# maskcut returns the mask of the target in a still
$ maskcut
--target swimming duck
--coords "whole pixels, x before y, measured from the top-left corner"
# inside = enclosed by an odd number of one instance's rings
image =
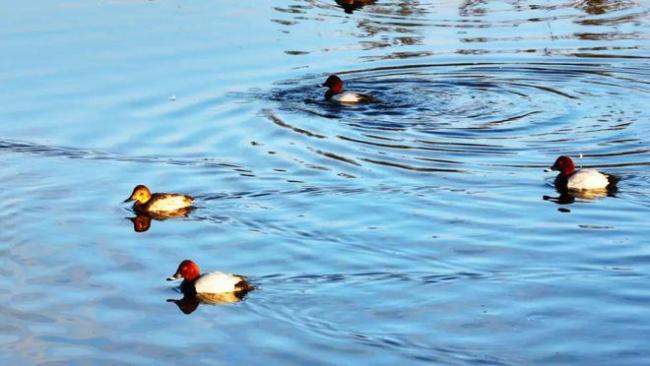
[[[335,101],[340,103],[349,104],[366,103],[373,102],[375,99],[371,96],[358,93],[350,92],[344,92],[344,84],[342,80],[336,75],[332,75],[327,78],[327,80],[321,85],[329,88],[325,94],[325,99],[328,100]]]
[[[574,163],[570,157],[566,156],[559,156],[556,160],[553,166],[546,171],[558,171],[560,172],[555,181],[555,185],[558,190],[563,191],[569,190],[572,191],[584,191],[599,190],[603,191],[615,189],[617,178],[611,175],[605,174],[593,169],[576,169]]]
[[[199,266],[188,258],[180,263],[175,274],[167,278],[168,282],[183,278],[180,288],[183,293],[187,296],[195,296],[209,299],[214,294],[235,293],[240,299],[246,293],[254,289],[243,276],[219,272],[212,272],[201,274]]]
[[[164,218],[187,215],[192,206],[194,198],[186,195],[171,193],[156,193],[152,194],[149,189],[144,185],[137,185],[134,189],[130,197],[123,202],[135,201],[133,207],[136,212],[150,215],[154,218]]]

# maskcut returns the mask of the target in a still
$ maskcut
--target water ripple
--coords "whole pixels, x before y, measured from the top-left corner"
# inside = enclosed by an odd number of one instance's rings
[[[264,110],[264,115],[276,124],[309,137],[315,137],[328,142],[324,145],[305,141],[309,151],[355,165],[361,162],[421,172],[459,172],[468,170],[486,170],[484,163],[495,164],[489,157],[503,157],[547,145],[557,151],[564,143],[567,153],[578,152],[593,156],[613,156],[625,153],[612,150],[637,142],[635,122],[642,121],[646,113],[639,99],[610,98],[632,92],[650,96],[648,71],[633,67],[598,63],[582,64],[558,63],[501,64],[495,63],[472,63],[468,64],[421,64],[338,72],[346,81],[349,89],[363,91],[377,97],[378,103],[358,106],[340,106],[323,100],[322,89],[313,87],[325,77],[320,75],[280,83],[268,97],[279,104],[279,111]],[[467,156],[481,157],[482,167],[467,163]],[[310,115],[316,119],[300,118],[299,114]],[[609,146],[607,155],[602,152],[603,146]],[[466,166],[460,170],[461,160]]]

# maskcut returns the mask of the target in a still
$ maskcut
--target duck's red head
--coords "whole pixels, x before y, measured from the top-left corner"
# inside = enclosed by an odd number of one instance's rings
[[[338,76],[334,75],[330,75],[327,79],[321,86],[328,87],[330,91],[334,94],[342,93],[344,84],[343,82]]]
[[[566,156],[561,156],[556,159],[554,165],[549,169],[559,171],[564,175],[568,175],[572,174],[575,170],[575,166],[574,163],[570,157]]]
[[[175,274],[167,278],[168,281],[173,281],[182,278],[188,281],[192,281],[199,277],[201,273],[198,265],[194,262],[188,259],[183,261],[179,264],[178,268]]]

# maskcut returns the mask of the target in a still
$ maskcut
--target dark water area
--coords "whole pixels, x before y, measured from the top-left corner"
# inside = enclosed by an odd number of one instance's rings
[[[648,219],[650,211],[650,4],[642,1],[371,1],[360,7],[342,1],[265,1],[246,3],[123,0],[94,2],[48,1],[6,4],[0,28],[0,299],[0,364],[222,364],[317,365],[374,364],[516,365],[529,364],[641,365],[650,363],[650,256]],[[241,301],[214,305],[185,302],[179,290],[165,280],[185,257],[193,259],[204,269],[244,274],[257,287]],[[564,197],[554,189],[554,174],[542,171],[560,155],[571,155],[579,166],[597,168],[620,178],[617,191],[609,195]],[[185,217],[163,220],[141,218],[122,202],[139,183],[158,191],[187,193],[197,197],[197,207]],[[374,95],[376,104],[339,105],[324,101],[321,84],[332,72],[342,76],[348,89]]]

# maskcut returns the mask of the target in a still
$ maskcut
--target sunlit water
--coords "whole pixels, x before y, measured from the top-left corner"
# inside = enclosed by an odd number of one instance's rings
[[[650,255],[648,222],[650,183],[650,7],[642,1],[381,1],[355,10],[332,1],[263,1],[259,2],[124,1],[6,3],[0,22],[0,231],[0,363],[5,364],[271,364],[275,365],[548,364],[650,364]],[[205,269],[246,274],[257,288],[240,303],[183,308],[165,300],[183,298],[166,279],[182,259],[193,258]],[[561,154],[573,155],[579,165],[597,167],[621,178],[618,192],[610,197],[558,199],[551,174],[542,172]],[[134,232],[133,212],[121,203],[140,182],[157,191],[175,191],[196,195],[199,207],[186,218],[151,222]],[[337,106],[323,101],[321,84],[330,72],[343,76],[349,88],[376,95],[376,105]]]

